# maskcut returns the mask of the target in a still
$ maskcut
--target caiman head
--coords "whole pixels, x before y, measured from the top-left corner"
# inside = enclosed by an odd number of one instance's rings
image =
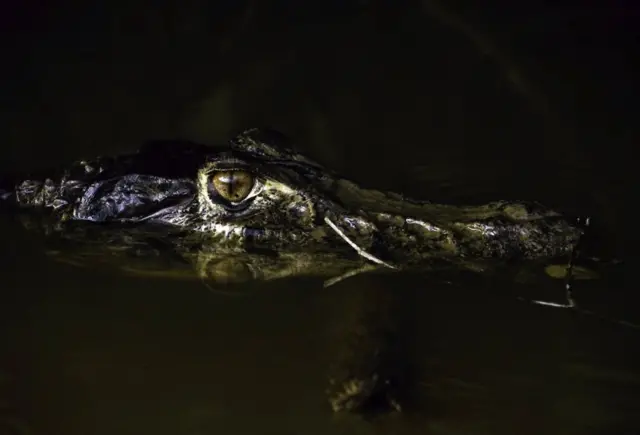
[[[503,201],[473,206],[442,205],[408,199],[396,194],[363,189],[294,151],[280,133],[264,129],[250,129],[233,138],[226,146],[211,147],[185,141],[159,141],[146,144],[135,154],[77,162],[67,167],[28,176],[12,177],[0,187],[0,197],[5,207],[18,212],[27,227],[45,232],[54,243],[53,253],[67,252],[71,245],[78,256],[104,257],[105,253],[122,255],[128,258],[147,258],[168,251],[195,267],[198,277],[217,279],[265,279],[304,274],[335,276],[370,266],[397,268],[455,266],[480,271],[521,260],[547,260],[570,255],[584,231],[557,213],[533,202]]]

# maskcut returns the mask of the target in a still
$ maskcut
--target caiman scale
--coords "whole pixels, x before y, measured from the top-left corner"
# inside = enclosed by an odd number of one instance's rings
[[[411,200],[400,195],[361,188],[294,151],[282,134],[272,130],[254,128],[240,133],[225,146],[212,147],[185,141],[158,141],[147,143],[135,154],[78,161],[65,168],[6,179],[0,189],[2,204],[18,211],[25,226],[46,232],[53,244],[52,254],[73,243],[76,258],[101,257],[107,252],[125,257],[143,258],[167,251],[177,254],[203,279],[229,281],[253,279],[263,280],[307,274],[336,278],[379,265],[397,269],[453,267],[482,272],[517,262],[544,262],[569,255],[584,231],[554,211],[532,202],[498,201],[482,205],[458,206]]]

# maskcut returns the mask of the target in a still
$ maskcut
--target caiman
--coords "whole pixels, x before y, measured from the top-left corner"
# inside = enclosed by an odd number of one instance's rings
[[[393,270],[453,268],[485,273],[528,263],[542,267],[557,262],[566,263],[583,235],[584,227],[533,201],[497,201],[481,205],[459,206],[412,200],[399,195],[363,188],[296,152],[283,135],[273,130],[253,128],[239,134],[226,145],[214,147],[186,141],[153,141],[134,154],[78,161],[66,167],[5,179],[0,187],[1,206],[16,213],[28,228],[44,232],[52,243],[50,253],[68,262],[101,261],[132,273],[162,273],[162,269],[142,270],[136,260],[162,257],[166,253],[182,267],[209,283],[252,280],[268,280],[290,276],[315,275],[327,278],[330,283],[369,269]],[[376,388],[377,373],[366,382],[346,376],[330,400],[335,410],[356,408]]]
[[[147,143],[135,154],[78,161],[67,167],[3,179],[0,196],[3,207],[21,211],[20,216],[28,227],[43,231],[62,248],[72,241],[77,256],[111,254],[140,257],[171,251],[193,266],[198,276],[215,281],[254,279],[263,280],[306,274],[335,277],[372,266],[395,269],[452,267],[483,271],[524,262],[545,264],[552,260],[569,256],[585,230],[556,212],[534,202],[498,201],[482,205],[458,206],[411,200],[400,195],[362,188],[294,151],[283,134],[267,129],[250,129],[234,137],[227,146],[212,147],[185,141],[158,141]]]

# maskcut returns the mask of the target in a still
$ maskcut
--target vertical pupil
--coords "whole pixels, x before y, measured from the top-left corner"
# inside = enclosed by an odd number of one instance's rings
[[[235,199],[236,190],[237,176],[232,172],[227,172],[220,178],[223,184],[226,191],[227,197]]]
[[[237,199],[238,193],[237,185],[239,182],[238,180],[238,176],[234,173],[230,173],[229,176],[228,186],[229,196],[234,199]]]

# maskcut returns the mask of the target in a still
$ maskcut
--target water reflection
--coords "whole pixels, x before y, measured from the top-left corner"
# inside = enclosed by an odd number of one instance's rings
[[[197,281],[124,277],[52,263],[25,240],[4,234],[4,241],[16,243],[16,253],[3,272],[10,285],[3,290],[4,371],[17,392],[10,416],[27,421],[35,434],[109,434],[118,433],[197,434],[418,433],[605,433],[614,426],[638,427],[640,374],[628,351],[638,340],[637,333],[587,317],[517,302],[514,293],[550,291],[549,281],[515,285],[508,280],[416,274],[359,275],[324,289],[320,279],[298,278],[248,285],[235,298],[211,293]],[[332,413],[326,395],[329,379],[354,370],[365,373],[372,363],[408,396],[397,397],[400,402],[411,404],[402,415],[390,414],[373,420]],[[597,284],[599,290],[617,291],[606,282]]]

